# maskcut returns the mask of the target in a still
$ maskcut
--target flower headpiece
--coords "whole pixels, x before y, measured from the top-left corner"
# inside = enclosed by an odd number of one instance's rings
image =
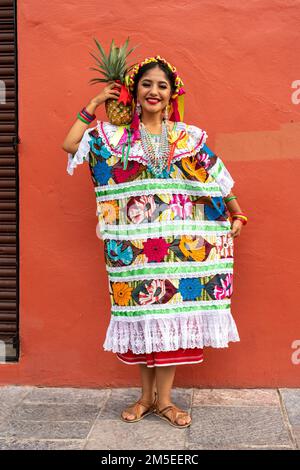
[[[128,89],[131,93],[133,93],[135,81],[136,76],[142,66],[152,62],[163,63],[167,65],[173,75],[175,83],[175,91],[171,98],[172,113],[171,114],[170,120],[175,121],[183,121],[184,109],[184,96],[185,91],[183,87],[184,85],[182,81],[177,72],[176,68],[172,65],[165,59],[158,55],[154,57],[149,57],[145,58],[142,62],[135,64],[128,70],[125,78],[125,82]]]

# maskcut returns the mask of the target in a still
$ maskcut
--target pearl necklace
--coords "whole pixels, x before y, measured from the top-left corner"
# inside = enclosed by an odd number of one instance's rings
[[[162,131],[160,137],[159,144],[157,150],[153,142],[150,133],[142,122],[140,124],[140,129],[141,141],[142,147],[150,169],[156,176],[161,176],[164,170],[167,166],[167,163],[170,150],[169,142],[168,137],[168,128],[164,119],[162,122]]]

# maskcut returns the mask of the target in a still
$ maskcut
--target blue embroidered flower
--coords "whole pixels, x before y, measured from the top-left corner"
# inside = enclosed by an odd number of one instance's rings
[[[103,144],[102,139],[100,138],[96,138],[92,136],[91,137],[90,141],[89,139],[89,144],[91,149],[95,155],[100,155],[100,148]]]
[[[106,148],[103,143],[102,139],[99,136],[98,138],[91,136],[91,140],[89,142],[90,147],[93,152],[95,155],[100,156],[101,156],[106,159],[110,157],[112,155],[111,154]]]
[[[95,178],[99,184],[105,185],[111,177],[111,167],[109,167],[105,161],[100,162],[99,160],[96,165],[95,165],[93,169]]]
[[[107,148],[103,145],[101,148],[100,152],[101,156],[107,159],[108,158],[112,155],[111,154]]]
[[[222,197],[212,197],[211,200],[213,207],[210,207],[207,203],[204,207],[204,211],[206,216],[208,220],[215,220],[224,215],[225,211],[225,207],[224,202]]]
[[[180,279],[179,286],[179,291],[182,296],[183,300],[194,300],[201,295],[202,290],[204,286],[203,286],[198,278],[183,278],[185,279]]]
[[[133,258],[133,251],[131,246],[126,246],[128,247],[122,250],[123,243],[122,242],[118,242],[114,240],[110,240],[107,245],[107,249],[108,255],[113,261],[122,261],[123,264],[128,265],[132,262]]]

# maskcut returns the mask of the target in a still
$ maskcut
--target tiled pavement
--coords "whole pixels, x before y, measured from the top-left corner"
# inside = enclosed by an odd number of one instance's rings
[[[104,389],[53,388],[1,386],[0,391],[0,449],[52,449],[151,450],[252,449],[300,449],[300,389],[187,389],[175,388],[172,392],[172,401],[182,408],[191,411],[193,422],[189,428],[176,429],[153,414],[139,422],[128,424],[120,420],[119,415],[126,405],[131,404],[140,396],[140,388]]]

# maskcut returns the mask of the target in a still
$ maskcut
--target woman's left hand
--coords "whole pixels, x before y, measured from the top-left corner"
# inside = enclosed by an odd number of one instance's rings
[[[231,226],[231,229],[230,233],[233,238],[234,238],[240,235],[243,224],[241,220],[237,219],[234,219]]]

